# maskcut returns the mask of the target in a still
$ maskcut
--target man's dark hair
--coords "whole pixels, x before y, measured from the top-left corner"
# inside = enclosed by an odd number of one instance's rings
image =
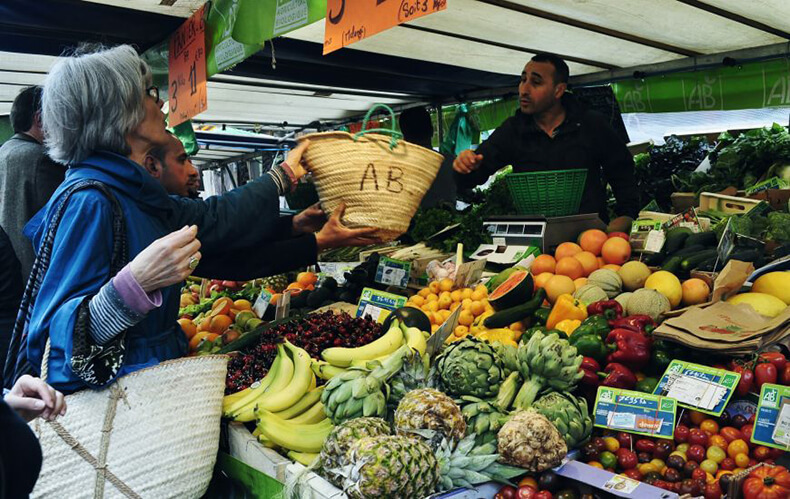
[[[433,127],[430,115],[423,105],[418,107],[410,108],[405,110],[400,114],[399,121],[399,125],[406,141],[411,142],[418,142],[426,140],[430,140],[433,136]]]
[[[169,146],[168,143],[164,145],[158,145],[151,149],[148,154],[153,157],[160,162],[163,168],[167,168],[166,161],[166,157]],[[177,138],[171,131],[166,129],[166,131],[170,138]]]
[[[554,68],[554,83],[568,83],[569,77],[569,70],[568,66],[564,60],[556,54],[548,53],[538,53],[531,58],[532,61],[537,62],[544,63],[546,62],[551,64]]]
[[[34,123],[34,118],[36,113],[41,111],[41,99],[43,88],[40,86],[32,86],[22,89],[13,102],[10,113],[10,118],[13,129],[15,133],[21,133],[26,132],[31,129]]]

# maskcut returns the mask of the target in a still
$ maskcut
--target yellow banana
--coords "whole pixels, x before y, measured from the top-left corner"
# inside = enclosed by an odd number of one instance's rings
[[[310,424],[298,424],[283,420],[279,418],[270,412],[264,410],[259,412],[258,426],[261,431],[261,435],[278,446],[294,451],[315,453],[320,452],[324,441],[328,436],[333,427],[332,421],[327,418],[318,423]]]
[[[303,413],[318,402],[320,401],[321,395],[324,389],[324,385],[308,391],[300,400],[290,407],[282,411],[274,413],[274,414],[282,419],[291,419]]]
[[[333,365],[341,367],[348,367],[353,360],[367,359],[368,360],[391,354],[403,344],[404,340],[403,334],[399,326],[395,322],[383,336],[372,342],[363,346],[354,348],[334,347],[325,349],[322,353],[323,359]]]
[[[237,412],[242,409],[251,402],[257,399],[261,394],[265,392],[272,383],[278,372],[282,363],[281,355],[277,355],[274,360],[266,376],[259,382],[258,387],[254,384],[250,387],[235,394],[223,398],[223,414],[229,416]]]
[[[311,368],[316,376],[326,381],[346,371],[346,369],[332,365],[325,361],[312,360]]]
[[[277,391],[274,390],[276,382],[272,384],[271,389],[258,400],[258,410],[264,410],[272,412],[281,411],[290,407],[300,400],[306,394],[314,376],[310,367],[311,363],[311,357],[305,350],[295,346],[285,340],[285,348],[290,352],[293,357],[293,375],[288,384]]]
[[[293,423],[306,424],[318,423],[327,417],[325,411],[323,403],[318,402],[302,414],[288,420]]]
[[[268,393],[277,393],[283,390],[290,382],[293,376],[294,370],[294,363],[287,354],[282,344],[278,346],[278,354],[271,368],[273,378],[268,387],[261,390],[257,390],[254,397],[245,400],[246,403],[233,412],[229,411],[230,416],[237,421],[248,422],[254,420],[254,409],[261,399]],[[274,370],[276,359],[280,360]]]
[[[421,356],[426,352],[427,346],[427,342],[421,330],[417,328],[411,327],[406,329],[405,336],[406,342],[408,346],[414,350],[418,351]]]
[[[306,453],[293,451],[289,451],[287,454],[288,457],[295,461],[305,466],[310,466],[318,457],[320,453]]]
[[[313,390],[316,388],[317,384],[317,378],[316,376],[312,376],[310,386],[308,387],[308,391]],[[311,363],[311,368],[312,366],[312,361]]]

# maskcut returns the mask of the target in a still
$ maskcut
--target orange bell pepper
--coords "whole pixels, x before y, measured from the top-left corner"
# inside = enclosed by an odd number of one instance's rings
[[[546,323],[546,330],[554,329],[559,322],[569,319],[582,321],[588,317],[588,314],[586,305],[569,294],[564,294],[559,296],[550,313]]]

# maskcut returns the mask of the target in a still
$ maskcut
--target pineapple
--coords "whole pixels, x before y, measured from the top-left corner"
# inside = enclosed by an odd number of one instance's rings
[[[264,288],[271,288],[277,293],[282,293],[289,284],[289,278],[284,274],[278,274],[280,275],[271,276],[263,278],[261,281]]]
[[[523,470],[495,463],[499,456],[494,452],[486,454],[474,451],[474,437],[465,437],[455,448],[445,438],[435,452],[423,441],[397,435],[390,436],[366,437],[354,443],[348,454],[350,463],[344,470],[344,491],[353,499],[409,498],[425,497],[438,490],[450,490],[459,486],[470,487],[493,479],[501,481],[523,474]]]
[[[400,402],[395,413],[394,424],[397,434],[411,436],[415,435],[408,430],[434,430],[453,442],[460,440],[466,432],[466,422],[459,406],[447,395],[435,389],[429,388],[423,388],[408,392]]]
[[[338,471],[348,464],[347,454],[350,447],[362,438],[387,435],[391,435],[391,429],[388,423],[380,418],[362,417],[346,421],[334,427],[332,431],[324,442],[320,455],[319,461],[325,477],[337,487],[342,487],[342,477]]]
[[[421,388],[437,388],[437,378],[433,369],[429,370],[426,365],[425,359],[416,354],[410,356],[405,359],[400,371],[397,372],[389,382],[391,390],[388,400],[388,408],[390,413],[394,412],[402,399],[410,391]]]

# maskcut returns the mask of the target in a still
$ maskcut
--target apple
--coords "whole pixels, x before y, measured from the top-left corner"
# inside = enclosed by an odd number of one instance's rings
[[[631,241],[629,235],[623,232],[613,232],[609,234],[608,233],[608,238],[618,237],[623,239],[627,241]]]
[[[238,287],[238,283],[235,281],[225,280],[221,282],[222,286],[229,289],[235,289]]]

